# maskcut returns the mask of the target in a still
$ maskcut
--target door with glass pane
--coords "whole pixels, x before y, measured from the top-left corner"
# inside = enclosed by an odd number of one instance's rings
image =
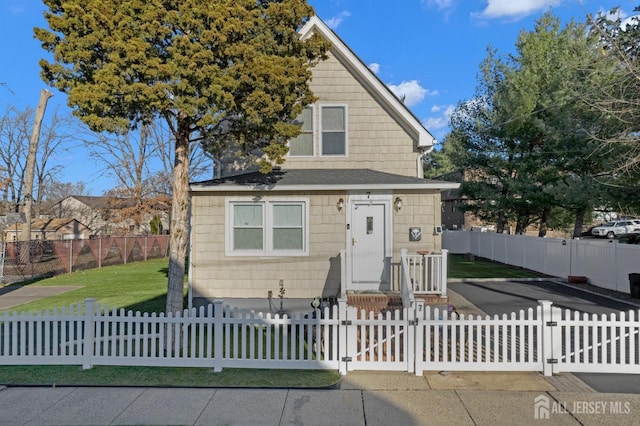
[[[381,283],[388,282],[388,272],[385,248],[386,229],[385,204],[378,204],[365,202],[361,203],[353,202],[351,209],[351,224],[352,230],[351,235],[352,283],[364,287],[378,289]]]

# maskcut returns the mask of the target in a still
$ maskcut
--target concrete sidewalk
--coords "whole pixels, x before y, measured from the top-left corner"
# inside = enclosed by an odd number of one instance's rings
[[[409,373],[391,372],[350,372],[342,381],[339,389],[249,389],[102,387],[20,387],[0,388],[0,425],[98,425],[121,424],[162,425],[292,425],[512,425],[536,423],[570,425],[636,425],[640,414],[640,394],[605,394],[589,392],[560,392],[538,373],[441,373],[429,372],[419,378]],[[548,421],[537,420],[548,415]]]

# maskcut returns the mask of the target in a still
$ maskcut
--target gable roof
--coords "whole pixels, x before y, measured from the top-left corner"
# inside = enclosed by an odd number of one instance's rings
[[[301,39],[305,39],[317,33],[332,44],[332,51],[354,75],[361,83],[369,88],[371,93],[378,101],[383,103],[398,122],[415,137],[419,148],[431,148],[436,142],[434,136],[424,127],[420,121],[407,107],[361,60],[340,38],[337,34],[333,31],[317,16],[312,16],[299,31]]]
[[[74,195],[71,195],[64,199],[71,198],[75,199],[78,201],[94,209],[100,209],[106,207],[108,201],[107,197],[99,196]],[[63,200],[59,201],[62,202]]]
[[[223,191],[237,191],[276,190],[288,191],[355,190],[376,190],[433,189],[437,190],[458,188],[459,184],[453,182],[437,181],[399,175],[367,169],[296,169],[288,170],[274,169],[271,173],[265,174],[254,172],[204,181],[191,183],[190,188],[192,192]]]
[[[96,196],[74,195],[70,195],[55,204],[59,204],[68,199],[74,199],[95,210],[102,209],[117,209],[129,207],[133,207],[137,204],[133,198],[123,198],[108,196]]]
[[[33,219],[31,222],[31,232],[54,232],[67,225],[72,222],[76,222],[84,228],[89,229],[88,227],[75,219],[63,218],[56,218],[54,219]],[[20,223],[19,224],[11,225],[5,228],[5,232],[17,231],[21,231],[24,224]]]

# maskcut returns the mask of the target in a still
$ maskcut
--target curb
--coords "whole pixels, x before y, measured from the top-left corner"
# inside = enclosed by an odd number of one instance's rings
[[[580,291],[597,296],[608,299],[614,301],[626,304],[640,308],[640,304],[630,301],[622,299],[619,299],[615,297],[587,289],[568,284],[565,280],[558,278],[547,280],[562,286]]]
[[[538,278],[520,278],[514,277],[512,278],[448,278],[447,281],[452,283],[461,282],[506,282],[510,281],[529,282],[538,282],[553,281],[555,278],[546,278],[542,277]]]

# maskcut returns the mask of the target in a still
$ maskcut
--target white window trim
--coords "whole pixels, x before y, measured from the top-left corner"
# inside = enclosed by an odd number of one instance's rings
[[[236,197],[225,199],[225,256],[254,257],[296,257],[309,256],[309,217],[310,203],[308,198],[300,197]],[[301,204],[303,207],[303,240],[302,250],[273,250],[272,232],[273,228],[272,211],[271,205],[281,203]],[[245,250],[239,251],[233,250],[233,206],[238,203],[247,204],[261,204],[266,207],[263,210],[263,250]]]
[[[311,133],[312,141],[312,145],[313,155],[291,155],[287,152],[287,156],[293,159],[297,159],[312,158],[316,157],[318,152],[317,148],[317,130],[319,122],[316,116],[316,106],[313,104],[305,106],[305,108],[311,108],[311,116],[312,122],[311,124],[312,128]]]
[[[318,157],[325,157],[329,158],[334,157],[338,158],[343,157],[348,157],[349,138],[348,137],[349,134],[348,129],[348,104],[332,103],[323,103],[319,105],[318,126],[314,127],[318,134]],[[323,139],[322,116],[322,112],[324,107],[342,107],[344,110],[344,123],[345,127],[344,131],[345,135],[345,154],[327,155],[323,154]]]

